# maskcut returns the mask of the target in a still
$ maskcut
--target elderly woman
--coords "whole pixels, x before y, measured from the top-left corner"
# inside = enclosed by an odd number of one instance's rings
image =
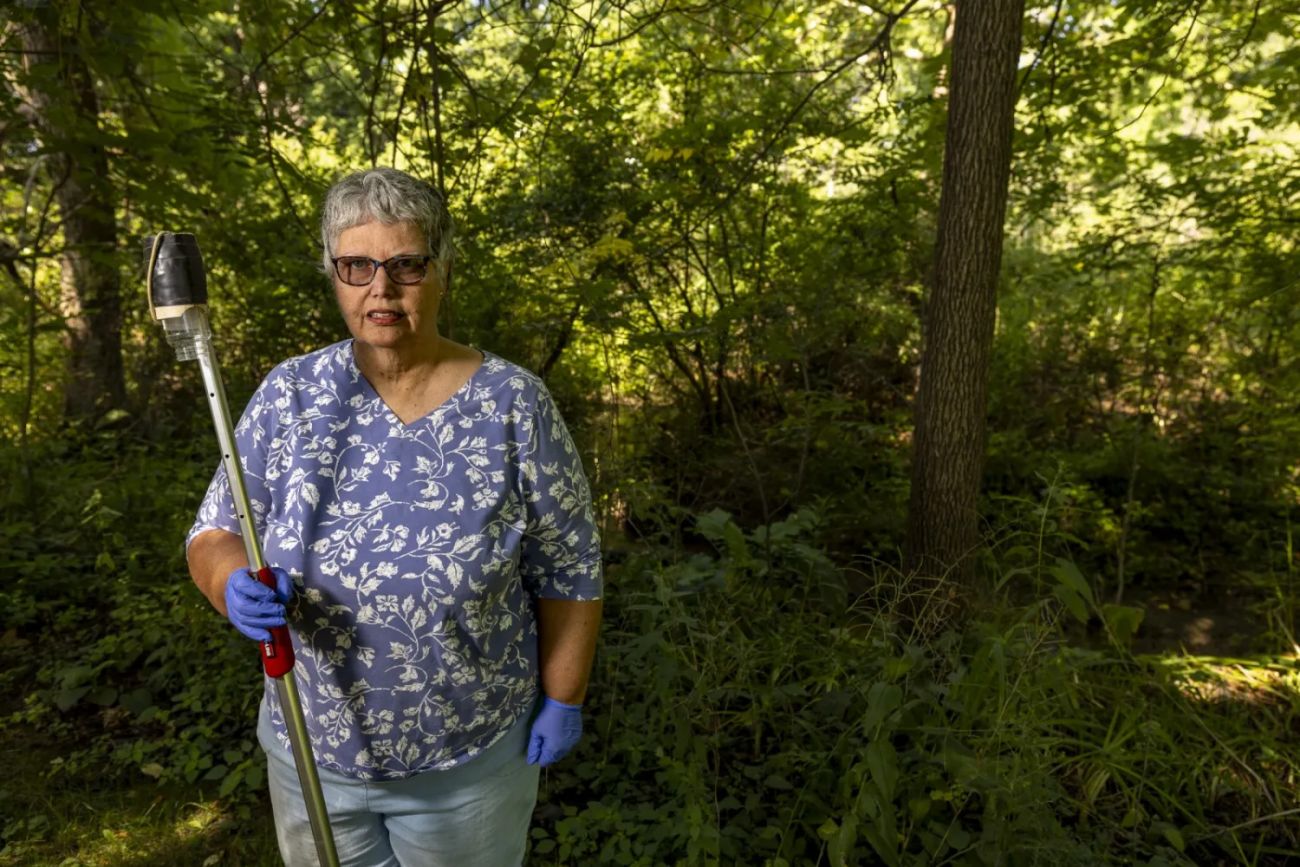
[[[377,169],[343,177],[326,195],[322,221],[324,262],[351,339],[284,361],[271,371],[251,399],[236,429],[256,524],[279,585],[273,592],[250,576],[227,477],[219,468],[201,506],[186,549],[193,579],[214,607],[250,640],[268,640],[268,629],[288,622],[293,641],[304,713],[341,862],[350,865],[518,865],[522,860],[541,767],[563,758],[581,736],[581,712],[602,608],[599,539],[581,461],[546,386],[533,373],[507,360],[439,336],[437,316],[451,261],[451,222],[435,189],[400,171]],[[269,681],[260,706],[258,735],[266,754],[279,846],[287,865],[315,864],[315,851],[278,701]]]

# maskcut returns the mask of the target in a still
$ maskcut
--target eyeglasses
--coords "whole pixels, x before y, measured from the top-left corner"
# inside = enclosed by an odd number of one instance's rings
[[[429,264],[436,257],[427,256],[395,256],[383,261],[359,256],[336,257],[331,259],[338,277],[343,283],[353,286],[365,286],[372,282],[379,268],[383,268],[392,282],[404,285],[417,284],[425,278]]]

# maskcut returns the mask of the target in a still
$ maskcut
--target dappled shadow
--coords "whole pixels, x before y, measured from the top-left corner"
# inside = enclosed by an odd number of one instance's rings
[[[1269,708],[1276,710],[1277,721],[1283,730],[1296,731],[1300,724],[1300,659],[1294,656],[1274,656],[1268,655],[1234,657],[1203,654],[1148,654],[1138,658],[1151,665],[1167,685],[1194,702],[1222,705],[1236,703],[1258,709]]]
[[[1158,594],[1134,603],[1141,606],[1145,612],[1141,626],[1134,639],[1134,653],[1186,652],[1195,654],[1228,655],[1261,653],[1276,649],[1276,641],[1268,636],[1264,618],[1243,598],[1195,599],[1175,594]]]
[[[98,806],[86,802],[53,804],[54,823],[35,839],[25,839],[19,832],[0,856],[0,865],[113,865],[117,867],[262,867],[275,867],[281,863],[276,848],[269,810],[250,809],[247,818],[238,818],[215,802],[181,802],[179,794],[174,801],[160,797],[148,802],[138,797],[144,787],[135,787],[135,791],[106,792],[94,799]],[[116,800],[115,804],[105,803],[105,799]]]
[[[254,867],[280,865],[266,792],[234,798],[214,798],[216,784],[160,785],[144,776],[132,781],[80,772],[49,773],[52,764],[68,756],[68,749],[37,731],[24,733],[11,729],[0,733],[0,758],[8,774],[0,782],[0,831],[0,867],[76,864],[85,867],[157,867]]]
[[[1198,778],[1205,818],[1215,830],[1201,836],[1196,851],[1209,852],[1225,846],[1229,840],[1242,845],[1252,837],[1265,851],[1294,852],[1300,845],[1300,818],[1293,781],[1300,777],[1300,758],[1291,747],[1300,732],[1300,660],[1294,655],[1227,656],[1186,653],[1145,654],[1137,658],[1149,673],[1152,686],[1165,691],[1194,727],[1186,733],[1204,746],[1195,768],[1183,769]],[[1254,863],[1271,864],[1295,863],[1288,854],[1273,861],[1269,855]],[[1201,629],[1200,618],[1187,620],[1189,628]]]
[[[129,867],[158,867],[164,865],[179,867],[280,867],[282,862],[276,850],[263,845],[249,845],[249,835],[273,840],[269,817],[255,816],[247,822],[223,821],[216,827],[204,829],[177,828],[170,836],[153,837],[146,850],[114,855],[106,859],[96,859],[93,850],[78,852],[79,859],[91,864],[101,863]]]

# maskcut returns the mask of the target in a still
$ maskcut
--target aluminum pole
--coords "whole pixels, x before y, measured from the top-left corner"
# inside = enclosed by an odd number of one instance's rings
[[[261,583],[274,588],[275,580],[264,558],[252,513],[206,311],[206,277],[196,240],[192,234],[161,233],[145,240],[146,266],[146,288],[151,316],[160,322],[180,361],[198,360],[236,511],[250,569]],[[274,681],[289,736],[291,747],[321,867],[338,867],[339,862],[293,670],[294,656],[288,625],[271,629],[271,640],[260,643],[264,673]]]
[[[218,363],[209,336],[196,340],[197,356],[241,527],[241,534],[252,572],[258,576],[269,571],[254,524]],[[297,687],[290,660],[290,670],[273,678],[287,728],[296,767],[314,837],[318,858],[322,867],[338,867],[338,859]],[[285,651],[272,640],[262,644],[263,660]],[[292,660],[291,644],[288,652]]]

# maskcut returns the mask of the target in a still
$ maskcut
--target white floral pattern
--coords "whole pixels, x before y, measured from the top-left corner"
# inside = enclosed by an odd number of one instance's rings
[[[593,601],[603,594],[599,539],[581,460],[548,390],[536,375],[491,353],[459,391],[434,411],[409,425],[400,422],[359,372],[350,340],[281,363],[262,381],[235,429],[255,521],[267,561],[291,573],[298,591],[289,618],[304,713],[318,764],[361,779],[389,780],[461,764],[496,742],[534,704],[539,687],[535,597]],[[227,478],[219,467],[186,542],[209,528],[240,532]],[[269,679],[265,693],[279,740],[288,747],[283,717]]]

